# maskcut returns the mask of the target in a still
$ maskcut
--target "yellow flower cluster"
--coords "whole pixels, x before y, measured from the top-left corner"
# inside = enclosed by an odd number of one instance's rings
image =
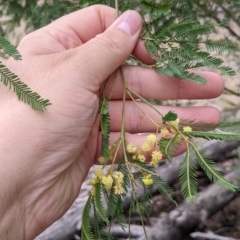
[[[146,142],[142,144],[141,149],[142,151],[147,152],[151,150],[151,145],[147,142]]]
[[[153,181],[152,176],[153,175],[149,174],[147,175],[142,178],[142,183],[143,181],[144,185],[148,186],[153,184]]]
[[[130,144],[127,145],[127,152],[130,153],[135,153],[137,151],[137,147],[130,143]]]
[[[103,176],[101,182],[102,180],[103,187],[104,185],[105,190],[110,190],[112,188],[113,180],[112,176],[110,175],[106,175],[108,176]]]
[[[174,130],[179,128],[180,119],[178,118],[174,121],[170,121],[169,123],[170,127],[170,130],[172,133],[176,133],[176,130]]]
[[[160,134],[161,132],[162,137],[166,137],[169,133],[169,131],[165,126],[163,129],[162,127]]]
[[[95,194],[95,185],[100,182],[101,182],[105,190],[110,190],[112,187],[114,182],[114,187],[113,187],[115,195],[120,195],[124,193],[124,189],[122,185],[123,185],[124,181],[124,176],[122,172],[118,171],[115,171],[111,173],[113,174],[104,175],[103,172],[102,168],[97,168],[94,173],[96,177],[91,180],[90,184],[94,186],[93,187],[90,192],[90,193],[93,197]]]
[[[101,156],[98,158],[99,163],[103,165],[107,162],[107,159],[105,157]]]
[[[151,162],[149,163],[155,167],[157,167],[160,160],[162,160],[163,155],[162,154],[160,151],[153,151],[151,155],[152,159],[151,157]]]
[[[155,144],[157,140],[157,139],[156,135],[152,134],[149,134],[147,137],[147,143],[151,144]]]
[[[186,132],[192,132],[192,128],[189,126],[185,126],[187,127],[183,127],[183,131]]]
[[[122,185],[124,183],[123,179],[124,181],[124,176],[122,172],[118,171],[114,171],[112,174],[112,176],[114,180],[115,185],[114,188],[114,192],[116,195],[120,195],[124,193],[124,189]]]

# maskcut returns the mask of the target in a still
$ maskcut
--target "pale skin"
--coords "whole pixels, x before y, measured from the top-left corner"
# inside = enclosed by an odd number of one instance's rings
[[[122,65],[132,52],[145,63],[152,63],[139,39],[142,24],[141,17],[135,12],[129,11],[116,20],[116,13],[114,9],[102,6],[94,6],[68,15],[37,31],[26,36],[20,43],[18,49],[23,57],[22,61],[9,60],[6,65],[35,91],[50,100],[52,104],[44,114],[33,110],[27,105],[19,101],[11,91],[4,87],[0,87],[0,137],[0,217],[0,239],[11,239],[26,240],[34,238],[66,212],[77,196],[84,180],[90,168],[96,161],[100,154],[101,142],[98,113],[99,91],[104,81],[112,74],[111,81],[114,79],[113,74],[118,67]],[[161,99],[206,99],[216,97],[222,93],[223,87],[223,80],[219,75],[209,72],[198,72],[207,79],[207,84],[202,86],[176,79],[171,79],[157,73],[150,69],[131,66],[123,66],[124,73],[127,85],[143,97]],[[125,121],[128,141],[138,146],[145,140],[140,136],[134,134],[138,132],[155,132],[154,126],[142,116],[129,98],[126,103],[126,117]],[[182,108],[164,107],[158,106],[159,110],[164,113],[170,110],[174,110],[180,118],[201,120],[207,122],[216,123],[220,121],[220,113],[214,107]],[[119,74],[110,104],[111,126],[111,144],[119,137],[121,122],[121,102],[123,90],[122,82]],[[146,113],[153,118],[157,118],[154,112],[141,104]]]

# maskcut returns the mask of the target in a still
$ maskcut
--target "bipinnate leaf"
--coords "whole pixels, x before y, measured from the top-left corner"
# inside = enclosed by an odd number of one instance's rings
[[[90,195],[84,207],[82,214],[82,219],[81,236],[81,240],[95,240],[93,232],[91,231],[90,220],[90,214],[92,206],[92,198]]]
[[[214,140],[212,139],[219,140],[240,140],[240,134],[223,133],[207,132],[194,131],[186,133],[189,136],[197,138],[203,138],[209,140]]]
[[[36,92],[32,92],[30,88],[24,83],[20,80],[18,76],[13,73],[4,65],[0,62],[0,80],[4,85],[9,87],[10,90],[12,87],[17,96],[19,100],[30,105],[34,110],[42,111],[42,112],[46,110],[47,106],[51,105],[50,101],[45,99],[42,99],[40,95]]]
[[[234,121],[232,122],[222,122],[219,124],[218,124],[217,128],[222,131],[227,132],[240,131],[240,121]]]
[[[184,159],[180,166],[179,178],[181,186],[181,190],[184,197],[188,203],[196,203],[197,201],[197,182],[198,184],[197,177],[197,164],[195,159],[193,158],[191,158],[189,146],[187,146],[187,151],[186,151]]]
[[[153,183],[159,190],[160,192],[166,196],[167,196],[168,199],[176,205],[177,205],[176,200],[175,202],[171,196],[172,192],[173,194],[173,189],[162,179],[161,178],[161,177],[154,174],[153,176],[152,174]]]
[[[12,57],[16,60],[21,60],[21,56],[17,49],[8,41],[5,38],[1,37],[0,38],[0,49],[2,49],[8,56]]]
[[[102,191],[103,191],[101,183],[100,182],[95,185],[95,202],[97,209],[97,210],[103,221],[107,224],[109,224],[109,222],[108,218],[106,214],[106,211],[103,206],[102,201]]]
[[[158,143],[160,149],[166,156],[169,162],[173,161],[172,160],[172,158],[179,148],[181,144],[182,140],[181,136],[177,134],[176,133],[173,137],[169,138],[161,138]]]
[[[210,180],[211,181],[223,188],[234,191],[239,190],[239,186],[235,186],[226,180],[223,176],[217,169],[217,167],[213,160],[209,157],[205,155],[199,151],[194,147],[194,152],[195,150],[196,157],[201,167],[204,171]]]

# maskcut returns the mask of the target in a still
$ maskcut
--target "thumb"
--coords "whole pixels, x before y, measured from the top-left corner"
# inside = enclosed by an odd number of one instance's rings
[[[141,16],[137,12],[129,10],[121,15],[106,31],[98,35],[86,43],[78,47],[74,54],[77,59],[74,59],[80,63],[81,63],[80,69],[81,75],[86,76],[81,81],[89,81],[99,88],[103,81],[111,74],[121,65],[123,64],[128,57],[132,52],[139,38],[141,32],[142,22]]]

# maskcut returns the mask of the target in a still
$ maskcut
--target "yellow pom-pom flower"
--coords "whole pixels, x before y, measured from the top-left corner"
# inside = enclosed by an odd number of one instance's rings
[[[192,128],[189,126],[185,126],[187,127],[183,127],[183,131],[186,132],[192,132]]]
[[[153,167],[157,167],[158,165],[159,160],[153,159],[150,161],[150,163]]]
[[[162,137],[166,137],[169,133],[169,130],[166,128],[162,128],[160,134],[161,132]]]
[[[123,183],[124,176],[122,172],[118,171],[114,171],[112,175],[113,178],[116,183],[121,184]]]
[[[103,165],[104,164],[106,163],[106,158],[102,156],[101,155],[98,159],[99,163]]]
[[[137,147],[130,143],[127,145],[127,152],[130,153],[135,153],[137,149]]]
[[[156,135],[152,134],[149,134],[147,137],[147,142],[150,144],[155,144],[157,140],[157,139]]]
[[[156,161],[162,160],[163,155],[162,154],[160,151],[153,151],[151,155],[153,160],[158,160]]]
[[[171,126],[173,126],[178,129],[179,123],[180,123],[180,119],[178,117],[175,121],[171,121],[169,122]]]
[[[113,179],[111,175],[107,175],[109,176],[102,176],[102,180],[101,178],[102,184],[103,184],[105,189],[108,190],[110,190],[112,186],[113,182]]]
[[[141,162],[145,162],[146,161],[146,157],[142,154],[138,154],[140,155],[137,155],[137,159]]]
[[[148,142],[144,142],[146,143],[143,143],[141,147],[142,151],[147,152],[151,150],[151,147],[149,143]]]
[[[116,195],[120,195],[124,193],[124,189],[120,184],[116,184],[113,188],[114,188],[114,194]]]
[[[94,172],[94,173],[98,179],[101,179],[103,175],[103,171],[102,168],[97,168]]]
[[[99,179],[95,178],[93,178],[90,182],[91,185],[94,185],[98,183],[99,181]]]
[[[151,174],[147,175],[142,178],[142,183],[143,181],[144,185],[148,186],[153,184],[153,180],[151,175],[149,175]]]

